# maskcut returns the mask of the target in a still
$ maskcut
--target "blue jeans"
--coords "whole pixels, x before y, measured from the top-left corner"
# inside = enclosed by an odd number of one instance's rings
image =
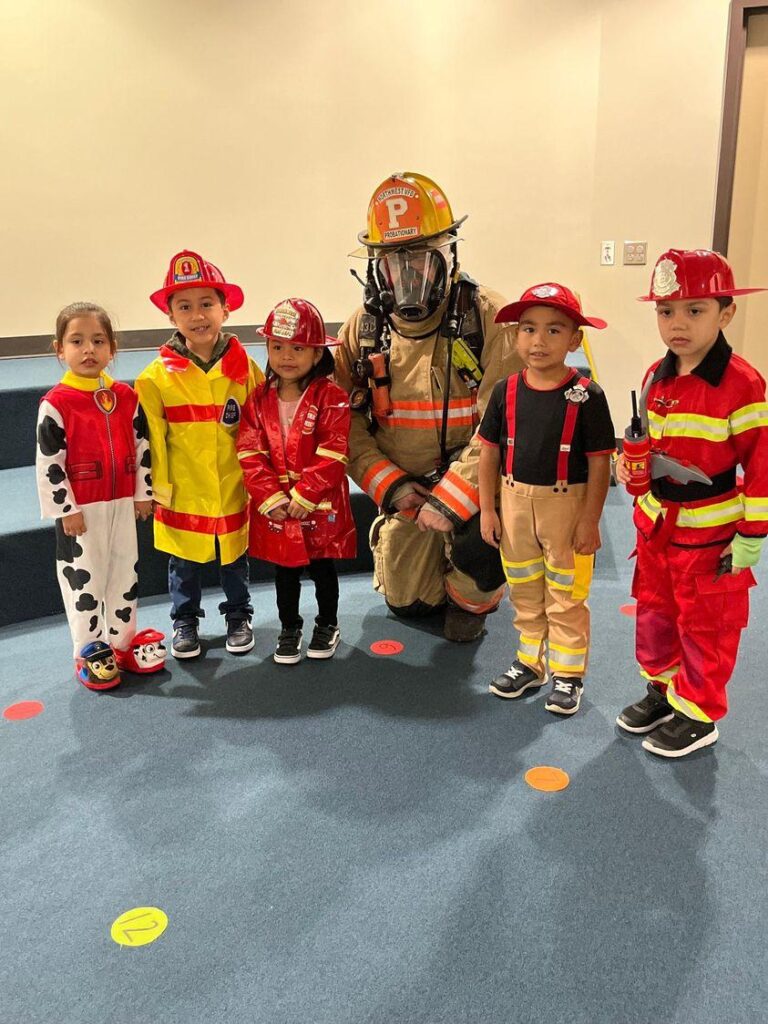
[[[183,620],[195,621],[204,615],[201,605],[201,581],[203,564],[171,555],[169,559],[169,590],[172,601],[171,617],[174,621]],[[249,576],[248,554],[244,553],[240,558],[229,564],[219,564],[220,583],[227,599],[219,605],[219,611],[226,617],[227,621],[250,618],[253,613],[248,586]]]

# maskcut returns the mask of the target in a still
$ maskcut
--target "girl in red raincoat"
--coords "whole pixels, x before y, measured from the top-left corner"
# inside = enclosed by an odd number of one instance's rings
[[[282,628],[273,658],[277,663],[292,664],[301,660],[303,621],[299,613],[300,581],[305,567],[315,586],[318,610],[307,657],[327,659],[333,656],[340,640],[337,618],[339,587],[334,559],[356,557],[356,534],[350,506],[346,470],[350,416],[348,395],[327,376],[333,372],[333,360],[327,346],[338,342],[326,336],[324,323],[318,310],[305,299],[285,299],[270,313],[261,332],[267,339],[269,362],[266,381],[254,391],[243,408],[237,448],[247,490],[251,496],[250,555],[274,563],[277,603]]]

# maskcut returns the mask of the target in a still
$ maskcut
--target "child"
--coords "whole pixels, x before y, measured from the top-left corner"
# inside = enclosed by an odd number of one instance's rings
[[[649,369],[640,401],[654,451],[700,469],[711,482],[679,482],[667,475],[653,480],[650,490],[636,499],[637,559],[632,591],[637,600],[636,652],[642,675],[648,682],[646,697],[622,710],[616,722],[626,732],[648,735],[642,747],[662,757],[677,758],[717,742],[717,721],[727,713],[726,687],[735,665],[741,632],[748,622],[748,591],[755,581],[750,568],[757,564],[768,525],[768,412],[763,378],[746,360],[733,353],[722,332],[735,316],[734,296],[765,289],[735,289],[731,267],[721,255],[705,250],[668,250],[657,260],[649,294],[640,301],[655,301],[659,333],[669,352]],[[621,482],[627,483],[630,475],[622,456],[616,470]],[[739,464],[744,472],[743,488],[736,481]]]
[[[587,601],[595,552],[600,546],[599,522],[610,479],[610,457],[615,449],[614,430],[604,393],[598,385],[565,366],[566,355],[579,347],[582,326],[607,327],[603,320],[583,316],[577,295],[559,284],[547,283],[528,289],[518,301],[499,310],[497,322],[518,322],[517,350],[526,368],[495,385],[479,430],[481,445],[479,472],[482,539],[500,549],[515,611],[515,626],[520,634],[517,656],[509,670],[490,683],[490,692],[509,699],[545,684],[544,645],[549,640],[549,665],[553,686],[544,708],[559,715],[572,715],[579,709],[588,654],[590,619]],[[501,470],[501,520],[495,508]]]
[[[333,558],[353,558],[356,553],[356,538],[345,471],[351,415],[347,393],[328,378],[335,367],[328,346],[339,342],[327,337],[320,313],[309,301],[292,297],[280,303],[269,315],[262,332],[267,339],[269,363],[266,381],[245,405],[237,449],[252,502],[250,554],[276,564],[277,605],[282,628],[274,655],[277,663],[294,664],[300,660],[303,621],[299,613],[300,581],[304,566],[315,585],[318,613],[306,656],[322,660],[333,657],[340,639],[337,617],[339,586]]]
[[[117,349],[113,327],[107,313],[98,305],[79,301],[64,308],[58,315],[53,349],[67,369],[61,381],[41,399],[37,424],[37,481],[42,517],[55,519],[57,574],[73,641],[76,678],[90,690],[107,690],[120,684],[120,669],[142,673],[156,672],[164,666],[163,635],[151,629],[136,633],[137,563],[136,518],[146,519],[152,513],[152,493],[146,425],[135,391],[127,384],[115,382],[105,371]]]
[[[201,595],[203,563],[219,558],[221,584],[226,600],[218,606],[227,623],[226,650],[241,655],[253,648],[247,548],[248,521],[247,498],[235,449],[242,405],[263,375],[234,335],[220,331],[224,322],[244,301],[241,287],[226,282],[220,270],[192,251],[183,251],[172,258],[164,286],[149,297],[168,317],[177,330],[135,382],[148,419],[154,478],[156,548],[169,553],[169,581],[174,627],[172,654],[181,660],[201,654],[197,620],[202,616]]]

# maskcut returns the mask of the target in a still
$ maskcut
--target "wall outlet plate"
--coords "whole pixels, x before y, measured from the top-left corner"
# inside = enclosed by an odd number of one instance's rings
[[[623,248],[623,265],[645,265],[647,261],[647,241],[624,241]]]

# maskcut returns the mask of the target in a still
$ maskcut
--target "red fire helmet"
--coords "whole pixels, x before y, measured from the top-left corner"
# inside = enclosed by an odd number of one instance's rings
[[[557,283],[549,282],[534,286],[526,290],[518,301],[508,304],[498,311],[494,322],[508,322],[517,323],[525,310],[534,306],[547,306],[562,311],[580,327],[588,326],[600,329],[607,327],[606,321],[596,317],[588,317],[583,314],[579,298],[569,289]]]
[[[212,288],[223,293],[230,312],[242,307],[244,300],[243,291],[238,285],[227,283],[221,271],[213,264],[205,260],[199,254],[185,249],[172,258],[165,279],[164,287],[154,292],[150,297],[151,301],[165,313],[169,313],[168,298],[176,292],[191,288]]]
[[[684,250],[670,249],[662,254],[657,261],[653,272],[649,294],[639,297],[637,301],[669,301],[687,299],[729,297],[762,291],[766,288],[735,288],[732,268],[723,256],[710,250]]]
[[[282,301],[269,313],[265,325],[257,332],[266,338],[296,345],[321,348],[320,347],[337,345],[341,342],[327,335],[324,322],[317,308],[307,300],[299,298],[289,298]]]

